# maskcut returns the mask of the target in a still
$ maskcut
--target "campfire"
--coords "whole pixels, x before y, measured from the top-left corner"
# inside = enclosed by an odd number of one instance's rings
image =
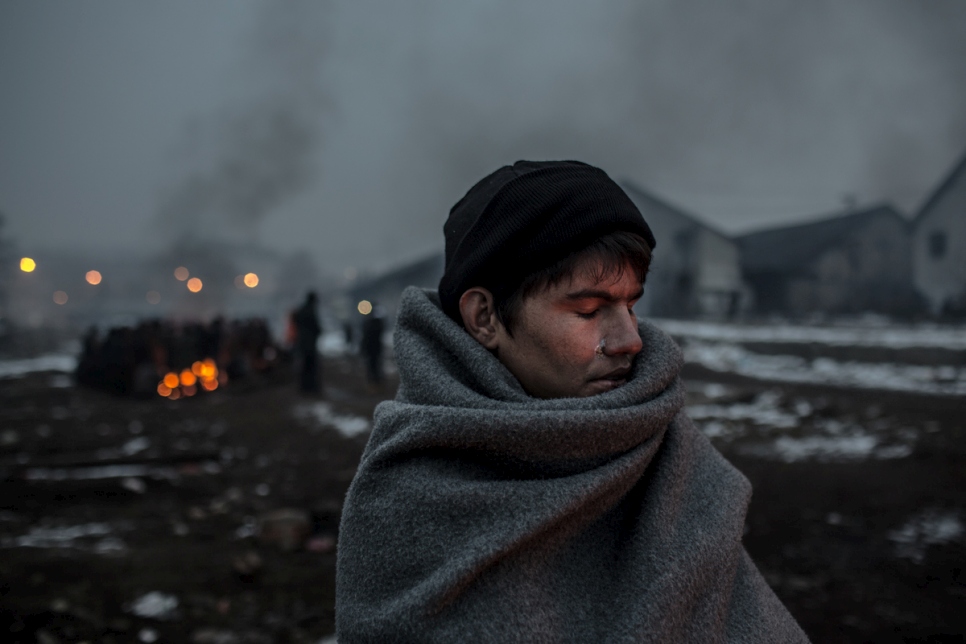
[[[161,396],[174,400],[183,397],[190,397],[201,391],[214,391],[220,386],[225,386],[228,380],[227,373],[218,369],[216,362],[210,357],[203,360],[194,362],[189,369],[184,369],[179,373],[169,371],[157,385],[157,393]]]

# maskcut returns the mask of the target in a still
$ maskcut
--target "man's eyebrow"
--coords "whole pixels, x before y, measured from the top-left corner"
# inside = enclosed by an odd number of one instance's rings
[[[609,291],[596,289],[585,289],[566,294],[565,298],[568,300],[595,299],[600,299],[609,302],[613,302],[624,298],[613,296]],[[643,285],[628,299],[639,299],[643,294]]]

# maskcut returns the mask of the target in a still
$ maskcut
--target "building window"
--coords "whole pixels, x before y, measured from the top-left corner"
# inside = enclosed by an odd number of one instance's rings
[[[947,237],[944,231],[932,231],[928,238],[928,249],[930,257],[934,259],[939,259],[945,256],[947,249]]]

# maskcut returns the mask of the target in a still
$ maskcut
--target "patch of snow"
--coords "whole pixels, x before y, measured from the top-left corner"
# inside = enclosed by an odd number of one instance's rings
[[[128,441],[121,447],[121,451],[127,456],[131,456],[147,449],[151,446],[150,440],[145,437],[138,437]]]
[[[767,443],[755,443],[739,445],[736,450],[745,455],[767,458],[776,458],[788,463],[807,461],[830,462],[847,462],[873,459],[880,460],[908,457],[912,452],[912,447],[908,445],[894,445],[882,446],[876,437],[863,433],[852,432],[841,436],[824,436],[818,435],[801,437],[783,436]]]
[[[966,532],[957,512],[928,509],[919,514],[912,517],[901,527],[888,533],[888,538],[897,544],[896,549],[898,556],[911,559],[917,563],[921,563],[929,546],[940,545],[961,540]]]
[[[711,399],[716,399],[725,396],[728,392],[727,388],[719,383],[707,383],[703,388],[704,395]]]
[[[73,386],[73,378],[66,374],[60,373],[53,376],[49,379],[48,384],[51,388],[68,388]]]
[[[780,397],[774,392],[765,392],[758,395],[752,403],[739,403],[720,405],[694,405],[687,408],[688,415],[694,420],[719,419],[734,421],[747,421],[757,425],[778,428],[792,428],[799,425],[799,418],[797,414],[788,412],[780,408],[778,404]]]
[[[786,462],[794,462],[806,460],[863,460],[872,456],[878,441],[872,435],[855,435],[838,437],[810,436],[802,438],[782,437],[775,440],[773,444],[774,449],[780,459]]]
[[[760,394],[750,403],[718,404],[702,404],[687,406],[687,413],[703,433],[709,438],[732,443],[734,450],[746,455],[789,462],[808,461],[837,462],[873,459],[887,459],[904,458],[912,454],[919,432],[905,428],[897,428],[881,419],[875,421],[875,433],[851,421],[815,416],[813,406],[805,400],[785,401],[778,391],[767,391]]]
[[[966,349],[966,327],[910,326],[906,327],[896,326],[870,328],[861,326],[847,327],[794,325],[789,324],[773,325],[751,325],[660,319],[652,319],[655,324],[668,333],[677,336],[709,341],[744,342],[818,343],[827,345],[877,347],[898,349],[909,348],[942,348],[956,350]]]
[[[123,540],[114,536],[109,536],[98,541],[94,546],[94,553],[101,555],[113,555],[122,553],[126,551],[127,547]]]
[[[325,333],[320,336],[317,342],[317,348],[322,355],[326,357],[336,357],[344,355],[349,352],[350,347],[345,341],[344,332],[340,331],[330,331]]]
[[[178,468],[170,466],[159,466],[144,464],[116,464],[112,465],[79,467],[32,467],[25,470],[24,477],[27,481],[67,481],[107,479],[120,478],[124,479],[133,478],[151,478],[157,480],[173,480],[178,479],[182,472]],[[217,474],[222,470],[215,461],[205,461],[194,473],[203,472],[209,474]]]
[[[26,472],[24,478],[30,481],[52,480],[56,481],[67,480],[88,480],[118,478],[140,477],[149,475],[149,467],[141,464],[133,464],[129,465],[114,465],[71,468],[49,468],[41,467],[29,468]]]
[[[57,354],[48,354],[33,358],[10,360],[0,360],[0,378],[22,377],[31,373],[49,371],[71,373],[76,369],[77,361],[75,355]]]
[[[692,341],[683,348],[686,362],[700,364],[714,371],[734,373],[759,379],[784,382],[826,384],[841,387],[864,388],[948,395],[966,395],[966,368],[947,365],[935,366],[908,365],[889,363],[868,363],[820,358],[810,361],[799,356],[757,354],[735,344],[716,344]]]
[[[122,487],[128,490],[142,495],[146,490],[147,486],[143,479],[135,477],[129,477],[122,479],[121,484]]]
[[[303,405],[295,409],[296,417],[311,417],[317,420],[320,424],[333,427],[346,437],[350,438],[369,431],[371,424],[368,418],[352,415],[335,413],[328,402],[319,402],[311,404]]]
[[[103,537],[112,533],[111,527],[104,523],[88,523],[73,526],[55,527],[36,526],[31,528],[28,534],[17,537],[5,537],[2,542],[3,547],[61,548],[68,548],[75,547],[75,542],[81,539],[93,537]]]
[[[129,612],[140,617],[162,620],[169,619],[175,617],[179,602],[176,596],[157,591],[153,591],[143,595],[131,603],[129,607]]]

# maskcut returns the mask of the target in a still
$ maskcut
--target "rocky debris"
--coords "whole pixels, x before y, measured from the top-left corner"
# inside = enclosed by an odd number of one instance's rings
[[[248,583],[253,582],[263,568],[263,561],[260,555],[252,549],[243,554],[235,557],[232,562],[232,566],[241,581]]]
[[[309,514],[302,510],[291,508],[282,508],[259,515],[257,523],[257,538],[261,544],[274,546],[284,551],[293,551],[302,547],[311,530],[311,520]]]

